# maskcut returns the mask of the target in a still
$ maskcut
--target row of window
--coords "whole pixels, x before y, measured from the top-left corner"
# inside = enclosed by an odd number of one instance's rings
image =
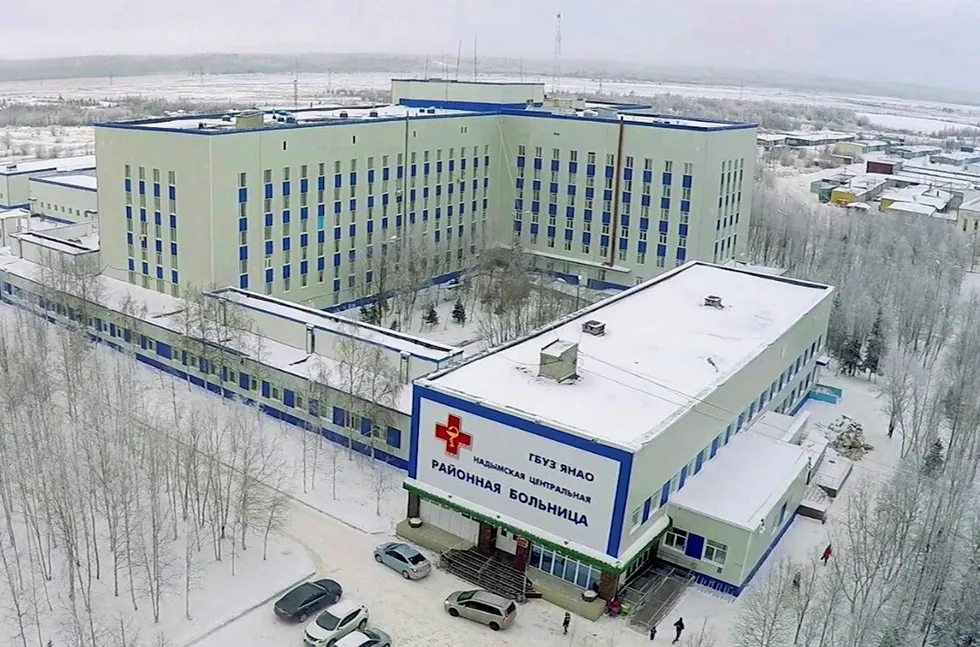
[[[563,157],[561,149],[557,148],[551,148],[551,160],[553,166],[556,161],[560,162]],[[579,161],[579,150],[568,150],[567,160],[572,163]],[[653,158],[643,158],[643,171],[653,171]],[[589,164],[596,164],[597,154],[592,151],[587,151],[585,161]],[[542,159],[543,149],[540,145],[533,148],[533,158],[537,160]],[[606,152],[604,160],[607,166],[615,164],[615,154]],[[663,169],[665,173],[673,173],[673,160],[665,160]],[[527,146],[522,144],[517,146],[517,153],[519,157],[527,157]],[[634,156],[626,156],[624,166],[628,168],[634,168]],[[689,162],[684,162],[684,174],[691,174],[694,165]]]
[[[770,401],[810,363],[822,349],[823,339],[821,335],[798,357],[791,362],[778,378],[755,399],[716,437],[687,464],[655,493],[649,497],[630,513],[630,534],[635,533],[658,510],[668,503],[671,493],[681,490],[688,479],[700,472],[706,462],[715,457],[719,449],[727,445],[732,436],[746,428],[756,417],[764,411],[766,403]],[[801,397],[808,392],[816,367],[811,367],[804,380],[798,383],[775,409],[781,413],[792,408]]]
[[[549,549],[532,544],[529,559],[530,566],[571,583],[583,589],[590,589],[601,578],[601,572],[595,568]]]
[[[3,283],[5,293],[72,321],[83,323],[96,334],[107,337],[117,343],[121,342],[154,353],[158,361],[166,360],[198,375],[207,384],[214,385],[216,392],[236,391],[243,397],[251,399],[259,396],[265,401],[281,407],[283,411],[307,420],[327,421],[343,431],[357,433],[364,437],[382,440],[389,448],[398,449],[402,447],[402,431],[394,427],[381,428],[369,418],[323,400],[324,394],[320,391],[315,398],[250,374],[233,365],[227,366],[215,360],[150,337],[98,317],[87,316],[52,300],[31,293],[9,283]],[[232,351],[225,351],[230,356],[236,354]]]

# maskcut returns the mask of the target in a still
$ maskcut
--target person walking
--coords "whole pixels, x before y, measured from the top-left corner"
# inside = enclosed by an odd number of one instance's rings
[[[651,641],[655,640],[657,629],[656,625],[651,625],[649,632],[649,640]]]
[[[821,560],[825,566],[832,555],[832,545],[828,544],[823,553],[821,557]]]
[[[570,624],[571,618],[570,613],[566,610],[563,620],[562,625],[563,631],[563,635],[567,635]]]
[[[676,633],[675,638],[672,643],[673,644],[677,643],[680,639],[683,631],[685,627],[682,616],[673,625],[675,629]]]

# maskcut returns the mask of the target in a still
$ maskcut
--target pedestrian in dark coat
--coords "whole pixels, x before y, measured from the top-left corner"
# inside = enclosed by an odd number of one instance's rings
[[[650,641],[651,641],[655,640],[657,629],[656,625],[651,625],[649,632],[649,637]]]
[[[832,545],[829,543],[823,552],[821,560],[825,566],[832,555]]]
[[[675,629],[676,633],[675,638],[672,643],[673,644],[679,642],[682,633],[685,627],[682,616],[673,625]]]
[[[562,621],[563,635],[567,635],[570,624],[571,618],[570,613],[566,611],[564,615],[563,622]]]

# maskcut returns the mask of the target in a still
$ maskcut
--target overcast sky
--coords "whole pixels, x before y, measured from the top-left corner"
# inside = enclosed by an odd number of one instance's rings
[[[563,53],[566,58],[608,59],[663,64],[758,69],[980,89],[977,67],[980,60],[980,0],[304,0],[6,0],[0,13],[0,57],[30,58],[93,54],[169,54],[211,52],[274,53],[321,52],[376,52],[454,55],[460,38],[468,52],[477,33],[480,54],[550,59],[553,52],[555,13],[563,15]]]

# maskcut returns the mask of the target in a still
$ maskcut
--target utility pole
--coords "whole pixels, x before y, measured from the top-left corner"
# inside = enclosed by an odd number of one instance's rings
[[[458,81],[460,72],[461,62],[461,53],[462,41],[459,39],[458,43],[456,65],[455,76],[455,80]]]
[[[556,17],[556,26],[553,61],[553,70],[552,93],[557,94],[559,86],[560,68],[559,63],[561,52],[561,15],[559,12]]]
[[[293,101],[294,109],[298,109],[299,105],[298,96],[298,73],[294,74],[293,87]]]
[[[473,70],[473,78],[476,82],[478,75],[478,56],[477,39],[477,35],[474,35],[474,41]]]

